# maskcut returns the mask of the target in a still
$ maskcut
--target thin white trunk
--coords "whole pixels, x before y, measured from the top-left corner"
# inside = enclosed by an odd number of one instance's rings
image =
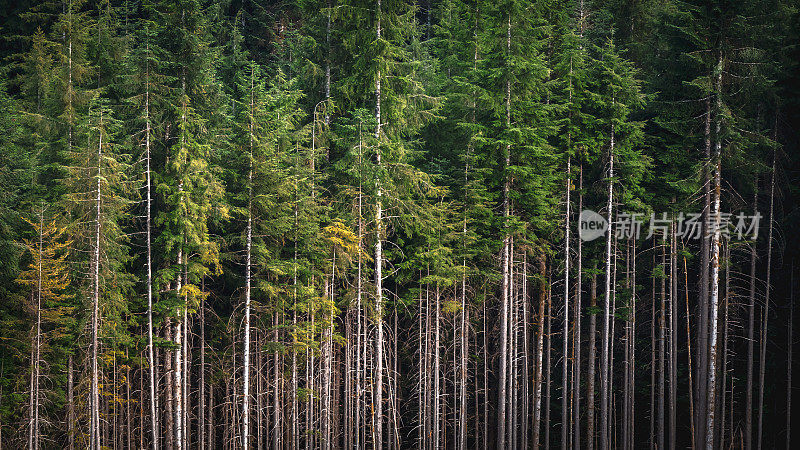
[[[147,313],[148,325],[148,352],[149,374],[149,398],[152,450],[158,450],[158,428],[156,406],[156,390],[155,363],[153,341],[153,298],[152,265],[152,244],[151,213],[152,204],[151,179],[151,157],[150,138],[151,126],[149,112],[149,59],[148,57],[146,79],[145,102],[145,130],[146,192],[146,231],[147,259],[146,263],[147,275],[147,293],[148,309]],[[149,43],[146,50],[149,56]]]
[[[600,412],[601,420],[601,450],[607,450],[610,444],[608,435],[609,425],[609,342],[609,334],[611,314],[612,272],[612,249],[613,191],[614,163],[614,124],[611,128],[609,158],[609,174],[607,203],[608,225],[606,244],[606,255],[605,268],[606,274],[602,337],[601,346],[601,384],[600,388],[601,406]]]
[[[569,320],[569,311],[570,245],[570,203],[571,173],[571,157],[568,155],[567,168],[566,193],[565,234],[565,249],[564,300],[563,338],[562,353],[562,397],[561,406],[562,410],[561,419],[561,450],[565,450],[569,447],[567,439],[569,410],[568,407],[568,364]]]
[[[497,419],[498,423],[497,440],[497,450],[506,450],[506,408],[507,398],[506,385],[508,361],[508,344],[507,337],[508,333],[509,297],[508,291],[510,282],[509,277],[509,269],[510,247],[509,236],[505,235],[503,243],[502,262],[502,286],[500,320],[500,339],[499,350],[500,354],[498,390],[498,406]],[[505,153],[505,168],[503,194],[503,212],[504,226],[507,224],[510,210],[509,205],[509,199],[510,183],[508,171],[510,164],[510,146],[506,144]],[[506,113],[506,128],[510,128],[510,108],[511,84],[510,79],[506,82],[506,97],[505,101]],[[511,18],[509,13],[507,18],[506,49],[507,56],[510,55],[511,43]],[[507,234],[506,229],[502,233]]]
[[[718,64],[720,72],[717,76],[716,85],[717,116],[716,121],[715,150],[713,162],[714,168],[713,231],[712,239],[711,284],[711,294],[709,298],[710,307],[709,314],[709,329],[708,333],[709,345],[706,402],[707,415],[705,433],[705,447],[709,450],[714,450],[714,432],[716,416],[716,386],[717,332],[719,293],[720,241],[721,205],[721,141],[720,134],[721,124],[719,114],[721,114],[721,75],[722,57],[720,53]]]
[[[572,412],[573,416],[573,441],[572,448],[581,448],[580,427],[580,388],[581,366],[581,317],[582,277],[582,240],[577,238],[577,274],[575,296],[573,327],[573,350],[574,354],[573,373],[573,408]],[[579,189],[578,212],[582,211],[583,205],[582,180],[582,164],[579,169]]]
[[[382,449],[383,395],[383,343],[384,339],[382,301],[382,243],[383,235],[382,202],[381,197],[382,193],[380,179],[376,179],[376,207],[375,220],[376,232],[375,255],[375,301],[377,328],[376,345],[376,377],[374,399],[374,413],[375,431],[374,448]],[[381,148],[380,144],[381,136],[381,72],[379,67],[377,74],[375,95],[376,101],[376,129],[375,133],[376,143],[376,162],[380,173],[381,161]],[[377,0],[377,40],[382,39],[381,17],[382,13],[381,6],[381,0]]]
[[[251,70],[249,129],[249,160],[248,183],[248,214],[246,232],[245,293],[245,327],[243,359],[243,395],[242,418],[242,446],[244,450],[249,450],[250,394],[250,346],[251,270],[252,236],[252,221],[253,209],[252,205],[253,189],[253,136],[254,80],[255,74],[253,68]]]
[[[94,236],[95,241],[93,259],[92,275],[93,279],[92,311],[92,351],[91,362],[92,368],[91,391],[91,431],[90,446],[91,450],[100,449],[101,445],[100,439],[99,386],[98,348],[99,342],[99,282],[101,223],[101,176],[102,142],[103,137],[102,128],[102,110],[100,116],[100,128],[97,158],[97,175],[96,186]]]

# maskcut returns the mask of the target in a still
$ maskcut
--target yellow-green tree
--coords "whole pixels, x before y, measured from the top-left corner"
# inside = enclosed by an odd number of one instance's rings
[[[29,291],[27,308],[36,322],[31,332],[30,384],[28,413],[28,448],[38,448],[41,434],[40,425],[40,407],[42,403],[42,355],[46,348],[44,343],[55,343],[69,333],[69,318],[73,308],[68,305],[68,296],[66,290],[70,282],[68,266],[66,260],[70,243],[64,237],[66,229],[58,224],[56,220],[44,221],[44,207],[39,212],[38,220],[24,219],[34,228],[36,238],[24,239],[24,245],[31,258],[26,270],[20,272],[17,282]]]

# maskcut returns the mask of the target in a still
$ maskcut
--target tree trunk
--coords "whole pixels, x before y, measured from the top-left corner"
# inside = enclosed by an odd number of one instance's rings
[[[614,162],[614,127],[612,123],[610,140],[609,161],[609,174],[607,207],[608,215],[608,227],[606,243],[606,259],[605,263],[606,277],[603,322],[603,331],[601,357],[601,387],[600,391],[601,403],[601,450],[607,450],[610,446],[608,433],[609,427],[609,341],[610,322],[611,318],[612,266],[612,248],[613,192]]]
[[[564,308],[562,358],[562,396],[561,407],[562,411],[561,416],[561,446],[562,450],[566,450],[568,446],[567,436],[568,424],[568,365],[569,321],[569,305],[570,249],[570,201],[571,179],[571,158],[568,156],[567,167],[566,196],[565,233],[565,263],[564,286]]]
[[[69,450],[74,450],[75,446],[75,420],[74,397],[73,363],[73,358],[72,354],[68,354],[67,373],[67,422],[68,444]]]
[[[758,424],[758,433],[757,448],[760,450],[763,444],[762,437],[762,430],[764,410],[763,405],[765,374],[766,347],[768,335],[768,326],[771,286],[772,243],[773,239],[774,206],[775,188],[775,181],[777,165],[777,151],[774,150],[770,188],[769,222],[768,227],[767,250],[767,261],[765,289],[765,304],[763,317],[759,367],[759,394],[758,403],[759,407]],[[776,141],[777,135],[778,112],[776,109],[773,134]]]
[[[581,367],[581,322],[582,272],[582,240],[577,238],[577,268],[573,322],[573,377],[572,381],[573,391],[573,406],[572,410],[573,432],[572,448],[581,448],[580,419],[580,389]],[[578,214],[583,210],[583,183],[582,164],[579,169],[579,185]]]
[[[708,314],[709,302],[709,258],[710,252],[707,225],[711,208],[711,181],[709,175],[709,167],[712,163],[711,154],[711,108],[710,97],[706,101],[704,137],[704,164],[703,172],[704,180],[704,205],[702,215],[702,224],[700,281],[698,287],[699,292],[698,317],[696,326],[697,346],[697,364],[694,390],[695,390],[696,407],[694,419],[695,423],[695,444],[705,443],[705,427],[706,414],[708,355],[709,351],[708,344],[708,328],[709,318]]]
[[[250,315],[251,301],[251,264],[252,242],[252,224],[253,208],[252,204],[253,194],[253,143],[254,87],[255,69],[251,67],[250,105],[249,124],[249,150],[248,193],[248,212],[246,232],[245,281],[245,302],[243,368],[243,394],[242,417],[242,446],[243,450],[249,450],[249,444],[250,432],[249,427],[250,423],[250,333],[251,319]]]
[[[91,364],[92,368],[91,391],[91,399],[90,406],[91,412],[90,449],[99,450],[101,446],[99,400],[99,353],[98,349],[99,341],[99,303],[100,299],[99,286],[100,247],[101,233],[101,170],[103,134],[102,129],[102,111],[100,117],[100,128],[97,158],[97,172],[95,205],[94,236],[95,240],[92,271],[93,283],[92,306],[92,345]]]
[[[550,406],[551,400],[551,375],[552,367],[551,363],[552,349],[552,291],[550,287],[550,277],[548,274],[547,293],[547,309],[546,320],[547,332],[544,337],[547,341],[546,350],[546,355],[544,371],[545,381],[545,390],[543,406],[544,410],[544,424],[543,422],[544,432],[543,447],[546,449],[550,448],[550,416],[551,410]]]
[[[755,306],[756,284],[757,241],[756,238],[750,245],[749,297],[748,314],[747,356],[746,400],[745,411],[744,450],[752,450],[752,417],[753,409],[752,405],[753,383],[754,341]],[[756,213],[758,206],[758,180],[757,176],[754,184],[755,188],[753,200],[753,213]]]
[[[716,84],[716,99],[718,116],[715,120],[716,133],[715,138],[715,151],[713,163],[714,167],[714,195],[713,214],[714,226],[712,238],[711,287],[708,336],[709,340],[708,370],[706,414],[707,414],[705,433],[706,449],[712,450],[714,445],[714,431],[716,416],[716,386],[717,330],[717,321],[719,293],[720,237],[721,209],[721,140],[720,136],[721,120],[720,116],[721,104],[721,72],[717,75]],[[722,57],[720,53],[718,65],[722,66]]]
[[[374,415],[375,431],[374,448],[381,449],[383,440],[382,430],[383,418],[383,344],[384,338],[382,304],[382,266],[382,244],[383,234],[381,188],[380,179],[376,179],[376,211],[375,220],[376,232],[375,255],[375,282],[376,296],[375,301],[377,328],[376,344],[376,366],[375,373],[376,377],[374,399]],[[381,132],[381,72],[378,68],[376,80],[376,89],[375,93],[376,103],[376,126],[375,137],[377,141],[376,154],[376,162],[380,173],[381,165],[381,150],[380,146]],[[377,0],[377,40],[382,39],[381,17],[382,13],[381,6],[381,0]]]
[[[151,148],[150,134],[151,130],[149,111],[149,59],[148,57],[146,78],[147,82],[145,94],[145,119],[146,123],[145,130],[146,192],[146,231],[147,259],[146,263],[147,273],[147,296],[148,308],[147,312],[148,328],[149,395],[151,437],[152,441],[151,445],[153,450],[158,450],[158,429],[156,405],[156,388],[155,365],[153,342],[153,291],[152,268],[152,230],[151,226],[152,214]],[[148,42],[147,49],[148,55],[150,51]]]
[[[666,251],[662,240],[661,251],[662,249],[661,261],[662,275],[660,279],[660,304],[658,318],[658,327],[659,331],[658,344],[658,403],[657,426],[657,435],[658,449],[665,449],[665,347],[665,324],[666,302],[666,279],[665,279],[667,267],[666,262]],[[665,235],[662,239],[666,239]]]
[[[534,381],[534,406],[533,435],[532,440],[534,449],[539,448],[541,426],[542,394],[543,361],[545,318],[546,311],[545,310],[548,289],[546,279],[546,261],[544,255],[539,255],[538,260],[540,279],[538,318],[538,328],[536,340],[537,345]]]
[[[793,309],[794,267],[794,263],[792,262],[791,267],[790,288],[790,296],[789,301],[790,309],[790,313],[788,325],[787,350],[787,391],[786,424],[786,449],[791,450],[791,405],[792,383],[792,372],[793,340]]]
[[[591,280],[590,305],[592,312],[589,318],[589,347],[588,362],[587,385],[587,436],[586,449],[591,450],[594,448],[595,438],[595,398],[596,344],[596,322],[597,314],[593,311],[597,306],[596,300],[597,286],[597,274],[593,271]]]

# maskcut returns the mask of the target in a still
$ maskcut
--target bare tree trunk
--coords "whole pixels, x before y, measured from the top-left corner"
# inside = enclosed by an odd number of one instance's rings
[[[754,355],[754,342],[755,338],[754,333],[755,311],[756,279],[757,245],[757,239],[754,239],[750,246],[749,298],[748,313],[747,357],[747,369],[745,411],[744,440],[744,450],[752,450],[752,432],[753,426],[752,422],[753,410],[753,377]],[[753,213],[757,213],[758,203],[758,180],[757,176],[754,184],[755,188],[753,200]]]
[[[712,163],[711,154],[711,108],[710,97],[706,101],[704,137],[704,166],[703,170],[704,182],[704,203],[702,227],[700,281],[698,287],[699,292],[698,317],[696,326],[697,346],[697,364],[694,390],[695,390],[696,407],[694,419],[695,423],[695,443],[699,445],[705,442],[706,398],[707,400],[708,359],[709,349],[708,345],[709,321],[708,311],[709,307],[709,260],[710,250],[707,225],[710,213],[712,200],[711,189],[711,181],[709,175],[709,167]]]
[[[766,346],[768,335],[768,326],[771,286],[772,243],[773,239],[774,206],[775,188],[775,181],[777,165],[777,151],[773,150],[773,157],[772,172],[770,186],[770,195],[769,218],[767,246],[767,261],[765,291],[765,304],[763,317],[759,368],[759,396],[758,400],[759,406],[757,448],[760,450],[762,446],[762,430],[764,410],[763,405],[765,374]],[[777,139],[778,110],[775,111],[774,131],[774,139]]]
[[[164,375],[166,379],[166,387],[164,395],[165,403],[163,424],[164,422],[164,448],[172,450],[174,446],[174,385],[174,377],[173,373],[174,367],[174,351],[166,349],[163,350],[164,358]],[[168,316],[165,321],[163,326],[164,330],[163,332],[165,341],[172,341],[172,319]]]
[[[152,450],[158,450],[158,429],[156,405],[156,391],[155,362],[153,344],[153,293],[152,270],[152,243],[151,212],[152,204],[151,157],[150,138],[151,126],[149,112],[149,94],[150,90],[149,79],[149,57],[147,61],[145,98],[145,119],[146,123],[145,130],[146,194],[146,231],[147,259],[146,263],[147,271],[147,293],[148,309],[147,313],[148,327],[149,396],[150,418]],[[150,50],[148,42],[147,47],[148,56]]]
[[[614,160],[614,125],[612,124],[611,130],[609,156],[609,172],[607,208],[609,228],[606,243],[606,278],[603,321],[603,332],[601,356],[601,389],[600,393],[601,401],[601,449],[606,450],[610,447],[608,431],[609,425],[609,349],[611,310],[612,276],[612,245],[613,195]]]
[[[99,450],[101,446],[99,400],[99,357],[98,353],[99,337],[99,303],[100,299],[99,286],[100,247],[101,231],[101,169],[103,137],[102,128],[102,111],[100,118],[100,128],[97,158],[97,175],[96,186],[94,235],[95,243],[93,251],[93,260],[92,275],[93,279],[92,312],[92,349],[91,360],[92,372],[90,405],[92,418],[90,436],[90,449]]]
[[[356,313],[357,317],[356,360],[355,390],[356,394],[354,402],[355,442],[355,449],[360,449],[362,441],[361,436],[362,431],[361,418],[361,370],[364,359],[362,356],[362,347],[366,347],[362,342],[362,292],[363,288],[362,279],[363,250],[362,245],[364,234],[363,226],[362,203],[363,198],[362,191],[362,178],[359,176],[358,207],[358,243],[359,249],[357,259],[357,290]],[[359,171],[362,167],[362,152],[363,148],[362,141],[361,128],[359,125]],[[367,350],[363,348],[364,353]]]
[[[281,414],[282,408],[281,395],[282,391],[280,375],[281,369],[278,352],[273,352],[273,368],[274,372],[273,389],[273,401],[274,405],[273,412],[274,418],[273,422],[274,424],[273,443],[272,448],[277,449],[282,449],[282,429]],[[273,339],[275,343],[279,343],[279,333],[278,328],[279,324],[277,311],[273,316]]]
[[[632,276],[631,283],[632,287],[631,298],[630,334],[630,360],[628,380],[630,393],[628,400],[629,404],[628,408],[630,412],[629,419],[628,449],[634,449],[635,425],[635,416],[636,412],[635,403],[635,367],[636,361],[635,354],[636,332],[636,241],[632,240],[631,244],[632,248]]]
[[[689,301],[688,282],[688,265],[686,257],[684,256],[685,291],[686,309],[686,322],[687,344],[687,360],[688,370],[687,370],[689,385],[688,392],[690,411],[690,419],[694,419],[694,403],[692,369],[691,336]],[[694,424],[694,420],[690,420],[691,449],[695,449],[696,448]]]
[[[546,278],[546,261],[544,255],[539,255],[538,260],[540,279],[539,304],[538,313],[538,327],[536,341],[536,357],[534,381],[534,406],[533,435],[532,442],[535,449],[539,447],[541,427],[542,393],[543,361],[545,318],[546,311],[545,311],[548,289]]]
[[[714,197],[713,214],[714,226],[712,240],[711,287],[708,336],[710,341],[709,346],[707,391],[705,445],[708,450],[712,450],[714,445],[714,431],[716,416],[716,388],[717,330],[717,321],[719,292],[720,232],[719,226],[721,219],[721,140],[720,136],[721,118],[716,116],[715,121],[716,132],[715,137],[714,174]],[[718,114],[720,114],[721,104],[721,70],[717,77],[716,86],[717,96],[716,100]],[[718,65],[722,66],[722,57],[720,53]]]
[[[443,437],[440,431],[441,403],[441,395],[440,391],[441,387],[440,348],[440,318],[441,310],[439,285],[437,281],[435,288],[434,330],[433,359],[434,368],[433,371],[434,380],[433,387],[433,432],[432,441],[434,450],[438,450]]]
[[[466,450],[467,445],[466,441],[467,437],[467,399],[468,359],[469,355],[468,340],[468,316],[466,294],[466,259],[462,258],[462,289],[460,319],[459,327],[460,347],[459,386],[459,402],[460,408],[458,409],[459,419],[457,445],[458,450]],[[463,235],[466,236],[467,228],[466,215],[465,213],[463,224]]]
[[[789,297],[790,313],[788,326],[787,349],[787,390],[786,425],[786,449],[791,450],[791,405],[792,383],[792,372],[793,340],[793,304],[794,272],[794,263],[792,262],[791,267],[790,288],[790,299]]]
[[[253,193],[253,140],[254,126],[253,122],[254,108],[254,87],[255,69],[251,68],[250,104],[249,125],[249,150],[248,193],[248,212],[246,232],[245,289],[245,303],[243,367],[243,394],[242,417],[242,446],[243,450],[249,450],[249,444],[250,432],[249,427],[250,423],[250,363],[251,289],[251,264],[252,242],[252,223],[253,209],[252,205]]]
[[[656,442],[655,427],[657,410],[656,403],[656,384],[657,344],[656,331],[657,317],[656,280],[655,273],[651,273],[651,315],[650,338],[651,348],[650,369],[650,419],[649,442],[651,449],[657,449]],[[656,269],[656,245],[654,241],[652,248],[652,268]]]
[[[595,438],[595,398],[596,344],[596,319],[597,315],[593,312],[589,318],[589,348],[588,361],[587,384],[587,436],[586,449],[591,450],[594,448]],[[595,271],[592,274],[590,298],[590,306],[593,311],[596,307],[597,275]]]
[[[658,327],[659,331],[658,344],[658,404],[657,427],[657,449],[665,449],[665,347],[665,324],[666,302],[666,282],[665,277],[667,272],[666,259],[666,251],[662,240],[661,251],[662,249],[661,262],[662,273],[660,279],[660,304],[658,318]],[[662,239],[666,239],[665,235]]]
[[[544,424],[543,422],[544,432],[543,447],[547,449],[550,448],[550,416],[551,410],[550,406],[551,400],[551,375],[552,367],[551,363],[552,347],[552,291],[550,287],[550,275],[547,276],[547,308],[546,321],[547,331],[544,337],[547,341],[546,350],[546,355],[544,372],[545,380],[545,389],[543,406],[544,410]]]
[[[581,366],[581,321],[582,273],[582,240],[577,238],[577,272],[573,321],[573,354],[574,354],[572,386],[573,386],[573,406],[572,410],[573,432],[572,448],[581,448],[580,419],[580,388]],[[579,186],[578,213],[582,212],[583,204],[583,185],[582,164],[579,169]]]
[[[206,362],[205,353],[206,349],[205,328],[205,304],[201,303],[199,310],[200,320],[200,366],[199,373],[200,377],[199,384],[199,416],[198,420],[199,440],[200,449],[210,447],[210,441],[207,432],[206,405]],[[201,290],[204,291],[204,279],[201,278]],[[209,402],[209,410],[212,404]]]
[[[722,378],[722,388],[720,394],[721,399],[720,404],[721,408],[719,432],[719,436],[717,440],[720,450],[725,449],[725,427],[726,407],[727,379],[729,344],[729,308],[731,296],[730,295],[730,266],[731,262],[730,255],[730,246],[726,241],[724,254],[725,267],[725,288],[723,300],[723,329],[722,333],[723,337],[723,347],[721,372]],[[730,432],[733,433],[733,428]]]
[[[567,435],[569,410],[568,409],[568,365],[569,321],[569,305],[570,249],[570,202],[571,178],[571,158],[568,156],[567,167],[566,196],[565,233],[565,264],[564,287],[564,308],[562,358],[562,397],[561,406],[562,410],[561,419],[561,446],[562,450],[566,450],[568,446]]]
[[[484,393],[483,412],[483,449],[488,450],[489,446],[489,427],[488,423],[489,413],[488,414],[489,403],[488,399],[489,395],[488,366],[489,368],[488,343],[487,316],[486,313],[486,303],[483,301],[482,310],[483,334],[483,360],[484,364],[483,379],[484,383],[483,388]]]
[[[75,432],[74,428],[75,424],[74,393],[73,366],[73,357],[71,353],[68,355],[67,374],[67,420],[68,446],[69,450],[74,450],[75,446]]]
[[[677,411],[676,407],[677,401],[677,341],[676,337],[678,328],[677,323],[677,259],[676,226],[673,222],[670,227],[671,234],[670,243],[670,288],[669,303],[670,307],[669,312],[669,335],[670,353],[669,374],[670,378],[669,385],[669,413],[670,417],[669,424],[669,449],[674,450],[676,446],[677,431]]]
[[[43,220],[44,208],[43,205],[40,214],[37,267],[36,317],[36,323],[35,330],[32,341],[31,362],[31,377],[30,396],[29,415],[30,419],[29,432],[29,449],[35,450],[39,448],[39,426],[40,380],[41,345],[42,335],[42,318],[41,314],[42,302],[42,279],[43,275],[42,270],[44,221]]]
[[[379,178],[376,182],[376,211],[375,220],[376,232],[375,255],[375,282],[376,296],[375,301],[377,326],[376,347],[376,377],[374,397],[374,411],[375,433],[374,448],[381,449],[383,441],[382,429],[383,421],[383,351],[384,339],[382,302],[382,280],[383,276],[382,271],[383,264],[382,257],[383,222],[382,215],[381,184]],[[381,163],[381,151],[380,147],[381,129],[381,72],[378,68],[376,80],[376,90],[375,94],[376,100],[376,126],[375,137],[378,142],[376,146],[376,162],[380,171]],[[381,10],[381,0],[377,0],[377,40],[382,39]]]

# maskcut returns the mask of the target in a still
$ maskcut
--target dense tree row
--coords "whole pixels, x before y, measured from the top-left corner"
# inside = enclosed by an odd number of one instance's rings
[[[798,5],[792,0],[705,1],[347,0],[249,1],[65,0],[3,5],[0,83],[0,448],[374,448],[728,448],[790,447],[792,336],[797,175]],[[588,218],[607,222],[608,230],[592,241],[581,227]]]

